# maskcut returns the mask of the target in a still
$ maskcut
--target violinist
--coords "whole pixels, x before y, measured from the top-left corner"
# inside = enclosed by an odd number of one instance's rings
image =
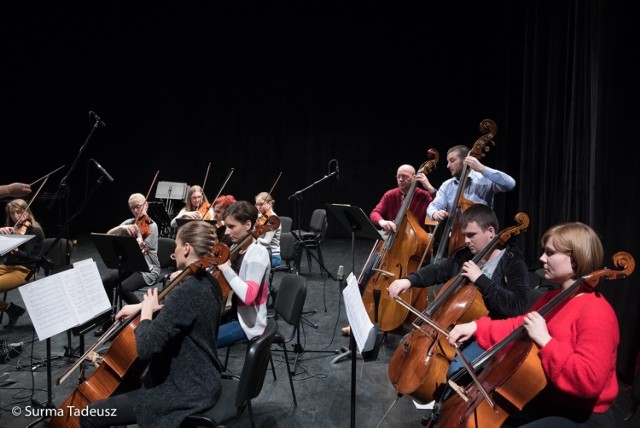
[[[158,301],[158,292],[156,288],[148,290],[141,303],[124,306],[115,317],[120,320],[140,313],[140,321],[134,331],[138,358],[150,365],[141,388],[91,403],[88,407],[93,412],[83,412],[80,422],[82,427],[100,427],[137,424],[141,427],[179,427],[185,418],[191,414],[203,412],[214,406],[221,393],[221,368],[215,344],[222,304],[222,295],[217,281],[209,272],[190,276],[167,295],[160,305]],[[217,240],[213,226],[203,221],[193,221],[181,227],[177,233],[174,255],[178,269],[183,270],[203,258],[212,256],[211,249]],[[108,414],[105,409],[112,409]]]
[[[271,267],[273,268],[279,266],[281,262],[280,247],[280,238],[282,231],[282,227],[281,225],[274,231],[267,231],[258,238],[258,242],[270,250],[271,258]],[[258,217],[258,222],[266,221],[267,218],[276,214],[273,209],[276,202],[268,192],[261,192],[255,196],[255,205],[259,212]]]
[[[410,188],[413,181],[417,181],[425,188],[423,189],[416,187],[414,195],[409,208],[421,225],[424,223],[427,208],[431,202],[437,190],[429,181],[426,175],[423,173],[416,174],[415,168],[407,163],[399,167],[395,176],[398,187],[385,192],[376,206],[371,212],[369,217],[373,224],[380,228],[387,234],[396,232],[396,225],[394,221],[399,212],[405,197]]]
[[[502,320],[494,320],[484,317],[475,321],[455,326],[450,333],[449,342],[453,344],[474,337],[483,349],[488,349],[518,327],[523,326],[531,340],[536,345],[544,374],[547,380],[546,387],[519,413],[507,420],[508,426],[545,427],[585,426],[596,427],[618,427],[612,407],[618,392],[618,384],[616,376],[616,357],[619,340],[619,327],[615,312],[602,294],[595,292],[583,292],[572,297],[555,312],[549,312],[546,320],[537,311],[578,279],[602,268],[603,258],[603,248],[597,233],[584,223],[574,222],[553,226],[543,234],[541,241],[543,252],[540,258],[545,279],[559,285],[560,289],[550,291],[541,296],[532,307],[532,311],[523,315]]]
[[[109,230],[106,234],[113,235],[128,235],[136,238],[149,268],[149,272],[123,272],[119,275],[118,269],[114,269],[102,275],[102,280],[110,299],[114,299],[113,290],[118,289],[118,280],[120,280],[120,295],[126,303],[135,304],[140,302],[134,291],[155,284],[160,276],[160,265],[157,252],[159,234],[157,225],[147,214],[147,203],[144,195],[135,192],[129,197],[128,204],[133,217],[124,221],[119,225]],[[95,336],[101,336],[109,325],[103,325],[95,331]]]
[[[25,196],[31,193],[31,188],[29,184],[16,182],[17,183],[13,183],[4,185],[0,185],[0,198],[8,197],[12,197],[17,198]]]
[[[227,208],[224,215],[224,220],[227,234],[233,243],[231,250],[236,256],[218,266],[233,292],[232,297],[236,311],[236,319],[231,319],[220,326],[217,344],[218,348],[223,348],[246,339],[251,339],[262,334],[266,326],[267,320],[267,300],[269,292],[269,281],[270,263],[268,251],[265,247],[257,243],[252,237],[246,239],[247,235],[254,229],[258,213],[257,208],[248,201],[237,201]],[[242,248],[237,246],[244,241]]]
[[[225,233],[225,227],[223,218],[225,210],[236,201],[235,197],[232,195],[221,195],[215,199],[213,205],[214,215],[215,225],[218,237],[219,242],[225,243],[229,248],[232,244],[232,243],[228,236]]]
[[[495,194],[499,192],[505,192],[515,189],[516,181],[506,173],[483,165],[476,157],[469,155],[469,147],[462,145],[458,145],[449,149],[447,153],[447,167],[453,177],[443,182],[436,194],[434,199],[427,209],[427,216],[431,219],[439,222],[446,219],[454,209],[456,203],[455,199],[463,168],[466,164],[472,170],[469,174],[466,187],[463,194],[464,198],[474,202],[486,205],[493,208]]]
[[[22,199],[15,199],[5,204],[5,226],[0,229],[0,234],[12,234],[35,235],[33,238],[13,250],[6,255],[4,263],[0,265],[0,292],[9,291],[24,285],[31,270],[35,268],[43,252],[43,244],[45,236],[42,228],[35,218],[26,201]],[[19,317],[25,313],[25,309],[17,304],[0,300],[0,310],[7,313],[9,320],[7,326],[11,327],[15,325]]]
[[[199,220],[201,219],[210,220],[214,218],[213,208],[212,207],[203,191],[202,187],[198,185],[193,185],[188,189],[187,194],[186,203],[185,205],[171,222],[170,225],[176,229],[178,226],[177,219],[181,218],[184,219],[192,219]]]

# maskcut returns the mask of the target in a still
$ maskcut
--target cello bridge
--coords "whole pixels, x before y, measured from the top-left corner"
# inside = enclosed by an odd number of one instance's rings
[[[449,385],[453,390],[455,392],[466,402],[470,401],[469,400],[469,399],[465,393],[464,389],[454,382],[453,380],[449,379],[448,382]]]
[[[394,277],[394,274],[391,272],[382,270],[380,269],[374,268],[371,270],[379,273],[386,277]]]

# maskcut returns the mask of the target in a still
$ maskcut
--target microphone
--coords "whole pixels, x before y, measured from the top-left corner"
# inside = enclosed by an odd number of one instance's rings
[[[95,159],[90,159],[95,165],[100,172],[109,182],[113,182],[115,180],[114,179]]]
[[[337,279],[341,284],[344,279],[344,266],[342,265],[341,264],[338,268],[337,275]]]
[[[103,127],[106,126],[104,121],[94,112],[93,111],[89,111],[90,116],[96,121],[96,123]]]
[[[339,179],[339,163],[337,159],[336,162],[336,179]]]

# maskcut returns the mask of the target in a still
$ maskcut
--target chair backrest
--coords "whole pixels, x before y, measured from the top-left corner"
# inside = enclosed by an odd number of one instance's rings
[[[291,217],[285,216],[279,216],[280,221],[282,230],[280,231],[283,233],[291,232],[292,229],[292,225],[293,221]]]
[[[175,269],[176,265],[175,260],[171,259],[171,255],[175,252],[175,240],[171,238],[165,237],[158,237],[158,257],[161,269]]]
[[[294,236],[289,232],[282,232],[280,239],[280,255],[282,260],[287,263],[295,260],[296,254],[296,240]]]
[[[72,247],[70,241],[64,238],[59,239],[54,248],[51,248],[57,238],[45,238],[43,241],[43,254],[46,254],[48,258],[52,261],[52,265],[45,268],[45,275],[49,275],[50,272],[56,273],[57,270],[70,264]]]
[[[283,274],[280,282],[276,299],[274,305],[275,312],[287,322],[295,328],[297,328],[302,314],[307,292],[306,279],[302,276],[291,273]]]
[[[309,231],[316,236],[316,241],[319,243],[323,241],[327,231],[328,225],[327,214],[325,209],[315,209],[312,214],[309,225]]]
[[[271,347],[277,331],[276,321],[270,318],[262,335],[251,340],[248,345],[236,395],[235,404],[236,408],[242,408],[251,400],[257,397],[261,391],[266,373],[271,357]]]

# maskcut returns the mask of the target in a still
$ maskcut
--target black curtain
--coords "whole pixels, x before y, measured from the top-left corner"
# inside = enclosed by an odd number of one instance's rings
[[[497,122],[496,144],[482,161],[508,173],[518,180],[516,190],[497,196],[495,208],[502,225],[511,226],[516,212],[528,213],[531,225],[521,240],[531,269],[538,267],[539,236],[554,223],[578,220],[592,225],[603,239],[608,265],[614,252],[626,251],[639,258],[638,234],[631,221],[638,180],[633,172],[637,90],[632,77],[635,63],[637,34],[629,10],[615,2],[565,0],[517,2],[498,0],[473,4],[354,4],[342,2],[241,2],[173,3],[162,6],[110,3],[81,5],[16,5],[13,13],[0,16],[0,40],[4,65],[0,68],[0,138],[5,156],[0,181],[31,181],[64,164],[66,169],[50,178],[43,191],[52,195],[91,131],[90,109],[98,113],[108,126],[95,130],[68,181],[69,197],[50,210],[45,197],[32,206],[48,237],[91,196],[86,208],[70,225],[70,236],[105,231],[130,216],[126,201],[131,192],[147,193],[157,171],[159,181],[205,184],[207,196],[215,197],[231,168],[235,171],[222,192],[252,201],[257,192],[269,190],[280,171],[283,175],[273,193],[277,212],[306,225],[313,210],[327,203],[349,203],[370,212],[384,191],[395,186],[394,172],[401,163],[423,164],[431,147],[438,150],[442,160],[430,178],[436,186],[450,176],[446,168],[446,149],[459,143],[471,146],[481,135],[477,127],[485,117]],[[639,344],[637,275],[598,287],[617,310],[621,331],[618,367],[621,376],[631,377]],[[98,175],[87,159],[94,158],[113,175],[116,181],[95,186]],[[327,178],[331,159],[340,161],[340,177]],[[330,237],[349,237],[330,217]],[[207,182],[203,183],[209,161],[213,164]],[[298,199],[291,195],[305,189]]]

